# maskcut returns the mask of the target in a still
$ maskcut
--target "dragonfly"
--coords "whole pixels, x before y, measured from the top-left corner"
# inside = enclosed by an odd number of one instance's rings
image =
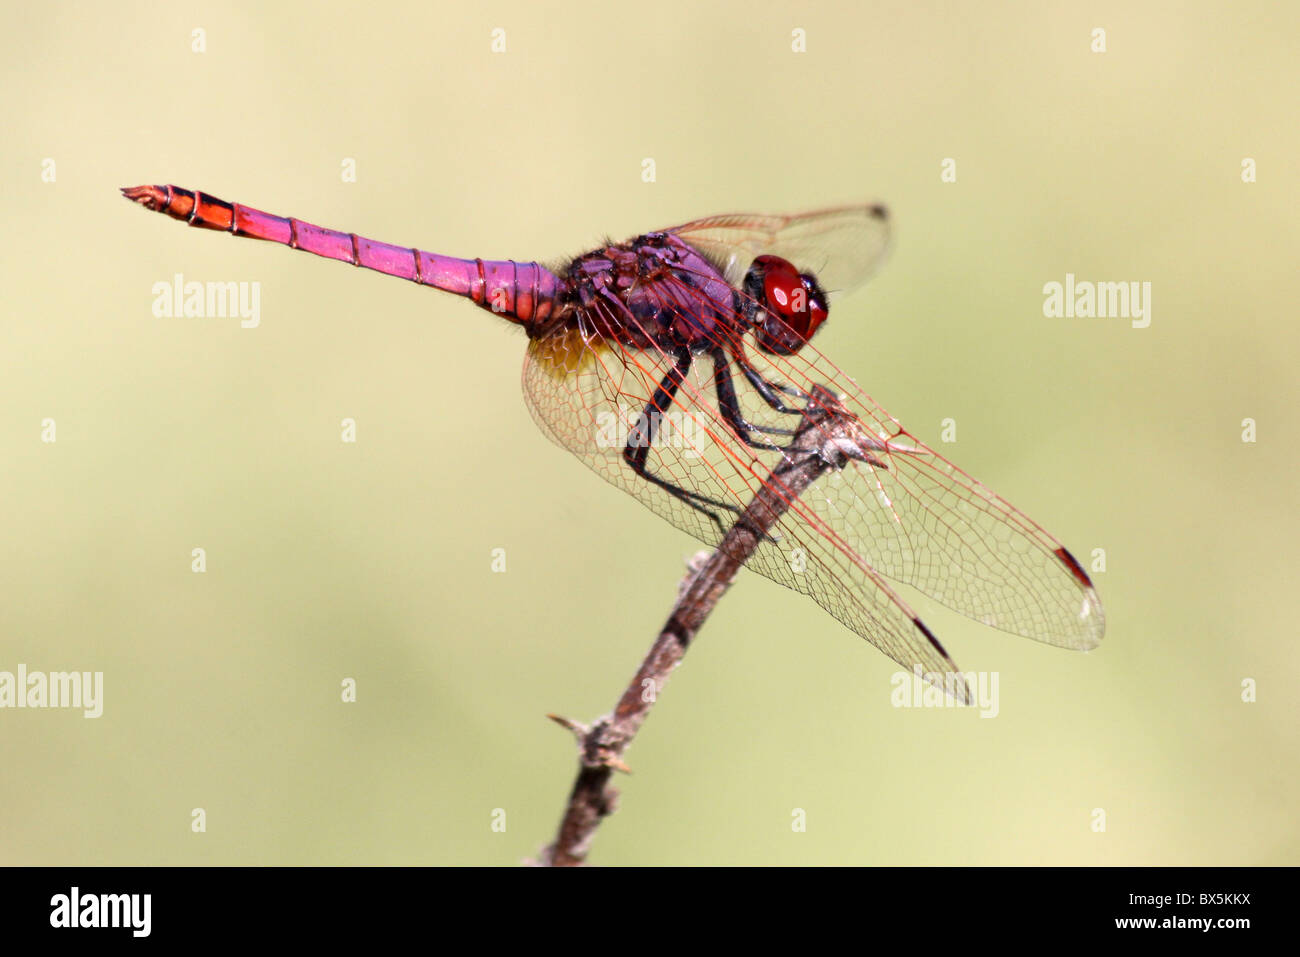
[[[859,447],[791,501],[746,562],[749,568],[806,596],[903,667],[968,703],[970,691],[951,656],[899,592],[903,584],[984,625],[1060,647],[1086,651],[1098,646],[1105,629],[1103,608],[1089,575],[1069,551],[1043,528],[911,434],[809,341],[828,321],[830,307],[875,272],[889,246],[889,214],[882,204],[848,205],[788,215],[734,214],[713,216],[601,246],[555,266],[509,260],[464,259],[366,239],[167,184],[123,188],[126,198],[195,227],[266,240],[459,295],[524,329],[528,342],[522,377],[527,406],[543,434],[681,530],[716,548],[759,490],[772,490],[773,474],[815,395],[834,394],[840,414],[853,417]]]

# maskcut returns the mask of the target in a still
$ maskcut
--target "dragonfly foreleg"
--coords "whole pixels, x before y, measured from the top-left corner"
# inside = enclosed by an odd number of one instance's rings
[[[714,385],[720,412],[741,440],[751,447],[775,451],[780,451],[781,447],[761,439],[754,438],[750,432],[763,432],[771,434],[792,436],[795,430],[749,423],[742,416],[731,373],[730,365],[723,350],[719,349],[711,353],[714,364]]]
[[[778,392],[799,399],[805,400],[809,397],[799,389],[779,383],[772,383],[763,378],[760,373],[745,361],[738,359],[738,364],[746,378],[768,405],[776,411],[784,414],[799,415],[803,413],[803,408],[793,408],[782,402]]]

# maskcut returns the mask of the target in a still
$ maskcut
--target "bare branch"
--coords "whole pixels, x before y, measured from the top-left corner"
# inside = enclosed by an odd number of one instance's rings
[[[872,439],[832,393],[819,386],[813,390],[801,424],[766,481],[712,554],[701,563],[699,555],[681,586],[676,604],[652,647],[613,710],[588,726],[552,715],[552,719],[575,733],[579,742],[579,771],[554,843],[543,850],[539,863],[551,866],[575,866],[584,863],[600,822],[616,810],[617,791],[609,783],[614,770],[628,770],[623,756],[674,669],[679,664],[694,637],[741,568],[796,499],[826,471],[842,467],[848,458],[868,458]]]

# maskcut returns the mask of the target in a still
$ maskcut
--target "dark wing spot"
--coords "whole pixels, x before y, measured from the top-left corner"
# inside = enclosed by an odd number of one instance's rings
[[[1067,549],[1062,547],[1055,550],[1055,554],[1066,566],[1078,581],[1086,588],[1092,589],[1093,585],[1089,577],[1077,560],[1071,555]]]

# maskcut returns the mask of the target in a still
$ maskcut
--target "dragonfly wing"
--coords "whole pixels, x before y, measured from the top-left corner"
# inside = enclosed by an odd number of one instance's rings
[[[668,229],[718,264],[729,283],[739,288],[753,259],[764,254],[777,255],[795,264],[800,270],[813,272],[827,293],[845,292],[866,280],[882,262],[888,246],[890,231],[888,212],[881,204],[868,204],[837,207],[790,215],[748,214],[723,214]]]
[[[710,546],[717,547],[724,533],[708,515],[635,473],[622,456],[627,439],[675,360],[654,349],[632,351],[567,326],[530,343],[522,376],[528,408],[546,435],[574,454],[606,480],[628,492],[672,524]],[[830,613],[909,671],[918,669],[940,686],[957,667],[925,625],[881,576],[825,527],[802,497],[795,500],[746,564],[755,571],[813,598]],[[650,471],[675,485],[738,511],[745,509],[782,455],[743,446],[718,410],[714,399],[713,370],[709,358],[699,356],[671,402],[653,410],[663,416],[645,462]],[[946,689],[961,701],[971,700],[964,679],[952,678]],[[820,482],[809,489],[805,496],[835,498]],[[745,403],[747,419],[757,418],[758,405],[750,395]],[[728,527],[734,513],[714,508]],[[834,483],[837,473],[830,473],[822,481]]]
[[[805,493],[804,500],[820,521],[842,538],[847,548],[889,580],[909,584],[944,605],[982,623],[1049,644],[1080,650],[1095,648],[1106,627],[1100,601],[1085,571],[1058,540],[1013,506],[912,435],[811,345],[761,370],[764,375],[794,380],[803,389],[822,382],[838,394],[874,440],[871,457],[850,462],[842,471],[826,476],[817,495]]]

